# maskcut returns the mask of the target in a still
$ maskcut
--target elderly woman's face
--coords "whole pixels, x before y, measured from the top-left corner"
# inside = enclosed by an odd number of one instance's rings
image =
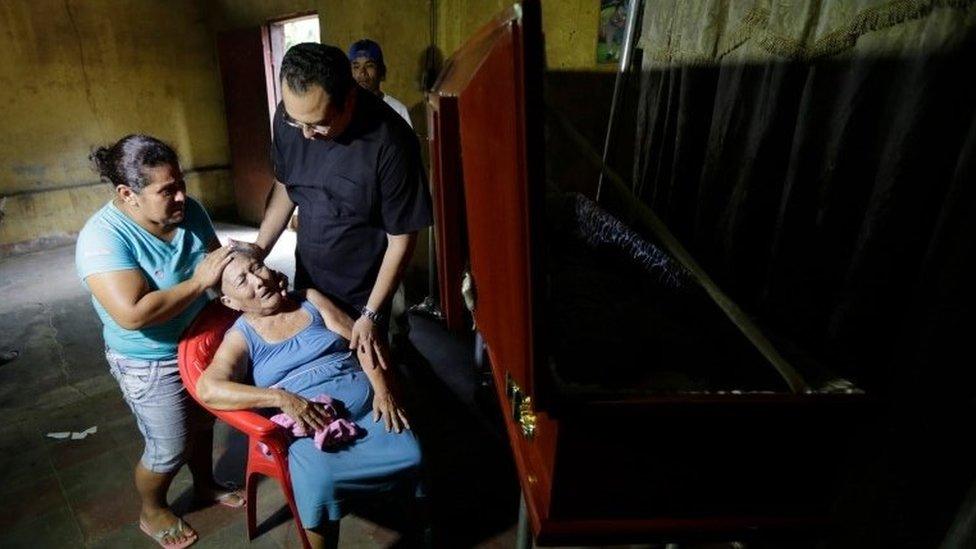
[[[280,287],[281,275],[254,258],[238,255],[224,269],[222,277],[221,290],[224,295],[223,302],[234,309],[249,311],[264,311],[277,309],[284,298],[284,292]]]

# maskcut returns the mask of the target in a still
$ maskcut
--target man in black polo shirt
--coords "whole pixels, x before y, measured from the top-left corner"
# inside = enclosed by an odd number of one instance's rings
[[[303,43],[290,48],[281,63],[282,99],[274,116],[272,157],[276,179],[256,243],[264,252],[271,249],[286,225],[297,204],[299,210],[295,288],[314,287],[331,298],[348,314],[352,329],[351,347],[373,359],[373,363],[386,367],[385,343],[390,301],[414,249],[417,231],[432,224],[431,205],[416,135],[396,112],[371,93],[360,91],[354,82],[349,61],[342,49],[316,43]]]

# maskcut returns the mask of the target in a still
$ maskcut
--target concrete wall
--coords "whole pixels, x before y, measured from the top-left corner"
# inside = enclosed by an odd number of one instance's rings
[[[4,0],[0,5],[0,117],[5,123],[0,136],[0,195],[7,196],[4,222],[0,224],[0,255],[50,241],[67,240],[112,193],[90,170],[86,156],[94,146],[111,142],[128,133],[147,132],[171,142],[179,151],[192,194],[200,198],[216,218],[233,212],[226,125],[219,72],[214,48],[215,34],[221,30],[261,25],[269,19],[312,11],[319,13],[323,41],[345,47],[358,38],[371,37],[383,45],[389,74],[383,89],[407,104],[421,140],[427,136],[422,81],[433,14],[437,57],[446,58],[471,34],[512,2],[500,0],[251,0],[173,0],[166,2],[139,0]],[[549,0],[542,3],[548,60],[551,69],[581,71],[610,70],[614,67],[594,63],[598,13],[596,0]]]
[[[5,122],[0,137],[0,195],[6,195],[5,220],[0,226],[0,255],[34,241],[69,238],[112,193],[90,170],[87,157],[92,148],[133,132],[149,132],[173,144],[181,156],[191,192],[217,213],[232,208],[226,132],[221,92],[211,31],[196,0],[173,0],[168,2],[89,0],[4,0],[0,5],[0,118]]]
[[[599,0],[543,0],[543,26],[545,35],[547,64],[550,70],[585,70],[614,71],[615,65],[597,65],[595,60],[599,15]],[[480,27],[489,21],[498,13],[510,6],[514,2],[503,0],[441,0],[437,2],[438,40],[437,44],[447,57]]]
[[[256,26],[266,23],[270,19],[314,11],[319,15],[322,41],[346,49],[355,40],[366,37],[376,40],[383,48],[389,75],[382,89],[404,102],[410,110],[415,127],[424,138],[426,122],[422,80],[430,34],[431,10],[434,17],[434,43],[441,61],[447,57],[481,26],[512,4],[510,0],[217,0],[210,5],[208,16],[215,31]],[[595,60],[599,7],[598,0],[543,0],[543,20],[547,43],[547,59],[550,70],[615,70],[615,65],[596,65]]]
[[[410,109],[414,124],[422,135],[425,124],[421,75],[425,51],[429,41],[429,0],[250,0],[249,0],[217,0],[211,8],[210,17],[215,31],[258,26],[273,18],[280,18],[293,14],[314,11],[319,15],[322,42],[335,45],[346,51],[351,43],[362,38],[371,38],[382,46],[388,70],[387,80],[383,85],[383,90],[399,99]]]

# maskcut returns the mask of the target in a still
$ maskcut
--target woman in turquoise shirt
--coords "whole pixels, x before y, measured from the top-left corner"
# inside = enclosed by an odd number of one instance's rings
[[[206,290],[219,284],[222,270],[232,259],[230,246],[221,247],[205,208],[188,196],[176,152],[162,141],[145,135],[129,135],[109,147],[99,148],[90,156],[101,178],[115,188],[115,197],[89,219],[79,235],[76,251],[77,272],[92,294],[92,302],[102,322],[107,360],[145,440],[145,450],[135,469],[135,484],[141,498],[140,528],[167,549],[185,547],[196,541],[198,535],[169,509],[165,494],[176,472],[186,462],[190,468],[197,498],[236,507],[244,504],[242,495],[215,482],[212,470],[213,419],[190,399],[181,382],[176,362],[178,338],[207,301]]]

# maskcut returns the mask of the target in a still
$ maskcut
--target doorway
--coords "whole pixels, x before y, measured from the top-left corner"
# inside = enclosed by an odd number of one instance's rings
[[[268,24],[271,71],[273,75],[273,97],[275,106],[281,101],[280,78],[280,65],[286,51],[295,44],[306,42],[320,42],[320,27],[318,14],[314,12],[271,21]]]
[[[288,48],[297,43],[320,41],[319,19],[317,13],[309,12],[276,19],[257,27],[227,30],[218,35],[217,46],[224,96],[235,199],[240,220],[259,225],[263,217],[266,202],[274,180],[269,156],[272,140],[274,113],[281,98],[279,76],[280,64]]]

